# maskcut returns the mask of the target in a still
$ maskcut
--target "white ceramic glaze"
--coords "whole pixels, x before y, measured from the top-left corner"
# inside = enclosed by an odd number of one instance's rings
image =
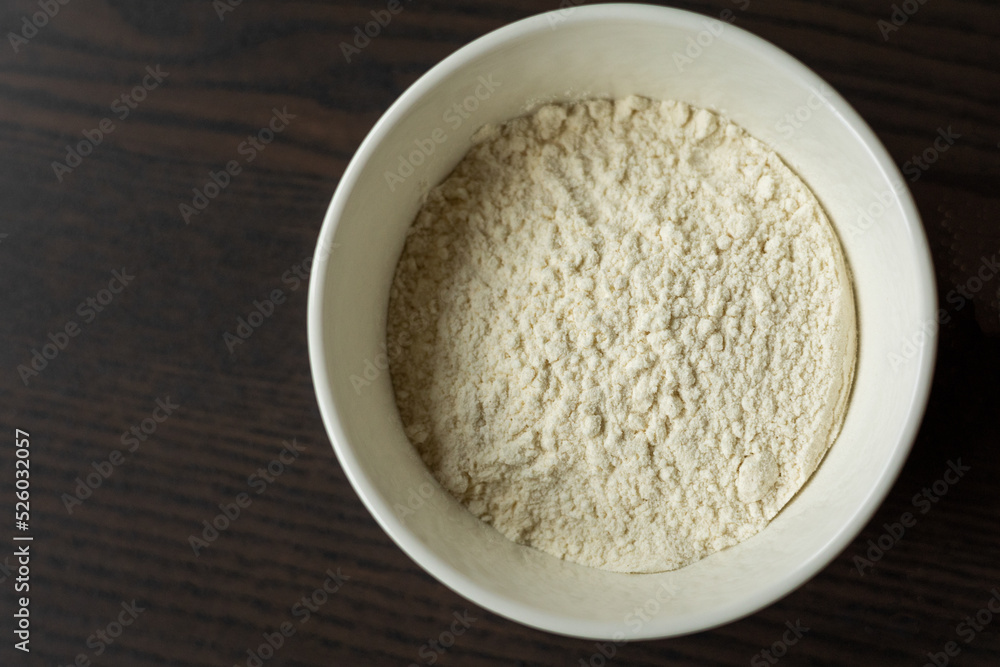
[[[582,7],[529,18],[486,35],[441,62],[409,88],[371,130],[341,179],[321,231],[309,292],[308,335],[313,376],[322,416],[339,460],[364,504],[391,538],[426,571],[477,605],[519,622],[558,634],[604,639],[660,638],[694,632],[736,620],[788,594],[830,563],[864,527],[893,484],[913,442],[929,392],[934,358],[936,297],[929,254],[918,213],[894,163],[864,121],[812,71],[773,45],[733,26],[680,10],[620,4]],[[856,381],[842,433],[811,480],[772,523],[755,538],[674,572],[628,576],[584,567],[512,543],[476,519],[438,486],[403,434],[385,365],[385,323],[389,284],[407,231],[427,187],[442,180],[468,149],[475,129],[521,115],[543,102],[631,95],[680,100],[721,112],[776,149],[816,192],[839,232],[855,279],[860,335]],[[401,181],[385,176],[406,163],[421,163]],[[674,58],[690,47],[691,62]]]

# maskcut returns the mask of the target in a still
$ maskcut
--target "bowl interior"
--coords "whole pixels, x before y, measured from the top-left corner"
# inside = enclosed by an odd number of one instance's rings
[[[492,33],[446,59],[408,90],[375,127],[344,175],[322,229],[310,297],[310,350],[321,411],[341,462],[363,501],[390,536],[427,571],[477,604],[522,623],[564,634],[609,640],[673,636],[728,622],[768,604],[795,588],[834,558],[862,528],[890,488],[912,443],[929,387],[933,345],[908,346],[935,316],[935,297],[926,243],[915,209],[898,172],[874,136],[848,105],[807,68],[771,45],[728,24],[682,11],[636,5],[598,5],[537,16]],[[762,533],[744,543],[674,572],[629,576],[582,567],[512,543],[477,520],[438,486],[402,433],[386,368],[390,356],[405,354],[405,345],[384,339],[388,290],[407,230],[428,187],[442,180],[466,152],[478,127],[521,115],[543,102],[631,95],[680,100],[721,112],[774,148],[817,194],[838,230],[855,280],[860,334],[855,386],[842,433],[809,483]]]

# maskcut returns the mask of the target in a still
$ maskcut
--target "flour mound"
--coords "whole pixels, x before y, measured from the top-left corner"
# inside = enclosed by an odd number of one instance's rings
[[[851,388],[856,351],[856,327],[851,284],[837,237],[814,195],[774,152],[719,115],[681,103],[632,98],[543,106],[535,114],[481,131],[478,142],[445,181],[431,190],[409,233],[391,288],[387,340],[409,344],[390,366],[399,411],[408,437],[440,483],[469,510],[510,539],[577,563],[622,572],[654,572],[677,568],[754,536],[770,521],[810,477],[838,432]]]

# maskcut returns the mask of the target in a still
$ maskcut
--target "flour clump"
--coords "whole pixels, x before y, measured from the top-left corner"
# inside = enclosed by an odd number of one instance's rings
[[[624,572],[673,570],[759,533],[805,483],[838,433],[851,388],[856,352],[856,325],[852,287],[839,242],[817,199],[772,150],[717,114],[676,102],[632,98],[543,106],[532,114],[479,132],[477,143],[446,179],[430,191],[408,234],[390,294],[386,337],[409,344],[390,364],[391,377],[405,432],[441,485],[476,515],[512,540],[584,565]]]

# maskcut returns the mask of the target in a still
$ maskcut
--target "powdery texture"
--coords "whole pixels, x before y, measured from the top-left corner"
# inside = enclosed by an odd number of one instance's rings
[[[387,338],[412,342],[390,369],[405,432],[441,484],[476,515],[512,540],[578,563],[621,572],[653,572],[677,568],[749,538],[763,528],[807,481],[838,432],[853,377],[856,334],[852,289],[838,241],[816,198],[773,151],[718,115],[679,103],[633,98],[544,106],[532,115],[480,132],[477,144],[444,182],[430,192],[411,229],[391,288]],[[434,323],[414,331],[408,324],[417,319]]]

